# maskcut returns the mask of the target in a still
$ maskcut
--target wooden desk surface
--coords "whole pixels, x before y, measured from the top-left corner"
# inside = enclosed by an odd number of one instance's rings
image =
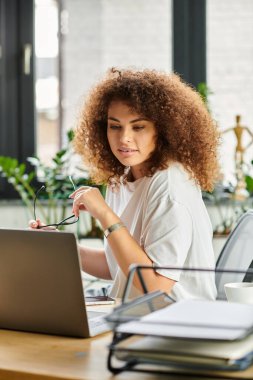
[[[48,380],[70,379],[77,380],[131,380],[135,379],[142,380],[153,380],[165,378],[182,380],[187,378],[183,376],[165,376],[131,372],[125,372],[114,376],[108,371],[106,366],[108,350],[107,347],[111,340],[112,334],[108,333],[95,338],[87,339],[69,338],[39,334],[27,333],[4,330],[0,330],[0,380],[39,380],[37,379]],[[240,372],[227,373],[229,379],[233,378],[242,379],[253,379],[253,367],[252,369]]]
[[[115,377],[108,371],[106,366],[108,350],[107,347],[111,340],[111,333],[103,334],[98,337],[89,339],[69,338],[39,334],[27,333],[12,331],[0,330],[0,380],[36,380],[40,379],[47,380],[69,379],[88,380],[127,379],[153,379],[154,377],[150,375],[130,373],[123,373]]]

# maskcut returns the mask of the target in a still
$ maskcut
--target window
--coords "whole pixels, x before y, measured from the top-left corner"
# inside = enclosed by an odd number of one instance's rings
[[[36,124],[37,128],[36,139],[36,152],[38,156],[42,158],[44,163],[49,163],[51,158],[61,146],[60,105],[60,55],[59,50],[60,46],[59,13],[59,3],[55,0],[35,0],[35,88],[36,110]]]

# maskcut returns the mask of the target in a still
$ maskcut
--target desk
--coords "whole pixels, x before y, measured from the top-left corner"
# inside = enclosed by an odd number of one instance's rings
[[[134,380],[160,380],[164,379],[179,380],[187,379],[187,377],[181,376],[165,376],[131,372],[126,372],[113,376],[106,368],[107,355],[108,351],[107,346],[110,342],[112,337],[111,333],[104,334],[95,338],[87,339],[69,338],[39,334],[0,330],[0,380],[58,380],[62,379],[67,380]],[[235,372],[228,374],[228,379],[236,378],[239,379],[253,379],[253,367],[252,369],[241,372]]]

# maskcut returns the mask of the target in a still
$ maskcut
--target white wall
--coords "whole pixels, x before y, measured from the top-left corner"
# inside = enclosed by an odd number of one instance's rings
[[[207,82],[210,88],[213,93],[210,97],[210,107],[213,115],[217,121],[221,130],[223,131],[235,125],[235,117],[238,113],[242,118],[242,125],[249,127],[253,134],[253,0],[207,0]],[[222,162],[227,179],[233,178],[234,168],[234,154],[236,139],[233,131],[223,135]],[[253,159],[253,144],[248,150],[245,156],[247,162]],[[244,147],[251,138],[245,132]]]

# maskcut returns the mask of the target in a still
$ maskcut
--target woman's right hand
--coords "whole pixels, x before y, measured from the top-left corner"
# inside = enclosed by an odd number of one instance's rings
[[[43,230],[58,231],[56,227],[52,226],[46,226],[46,224],[44,224],[41,220],[37,219],[38,220],[30,220],[29,223],[29,228],[32,229],[39,230]],[[43,227],[44,226],[46,227]]]

